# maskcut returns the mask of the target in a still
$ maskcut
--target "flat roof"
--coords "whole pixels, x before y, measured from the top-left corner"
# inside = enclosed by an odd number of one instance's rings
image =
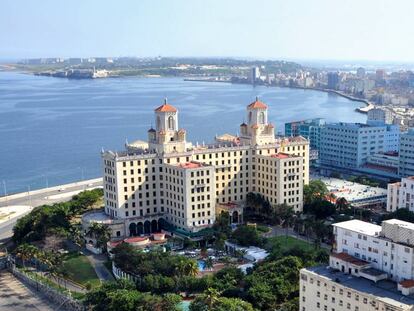
[[[412,295],[406,296],[400,293],[397,288],[397,283],[387,280],[383,280],[374,282],[361,277],[356,277],[325,266],[315,266],[317,267],[305,268],[304,270],[314,273],[331,281],[339,284],[356,291],[375,296],[377,300],[382,301],[390,305],[401,308],[408,308],[414,306],[414,298]]]
[[[378,236],[382,229],[382,227],[381,226],[359,220],[353,219],[355,220],[352,220],[336,223],[331,226],[333,226],[352,231],[366,235],[373,236]]]
[[[284,159],[292,157],[290,154],[282,153],[279,153],[271,155],[272,158],[275,158]]]
[[[387,189],[377,187],[373,187],[349,181],[342,179],[327,177],[316,175],[312,175],[311,178],[313,180],[321,180],[327,187],[330,192],[334,194],[337,198],[344,197],[349,203],[357,205],[360,204],[368,203],[371,201],[381,201],[386,202],[387,193]]]
[[[403,227],[410,230],[414,230],[414,223],[412,223],[404,221],[397,219],[391,219],[389,220],[385,220],[381,223],[386,223],[399,226],[399,227]]]
[[[177,164],[178,167],[186,169],[192,169],[199,168],[205,166],[204,164],[197,162],[188,162],[184,163],[181,163]]]

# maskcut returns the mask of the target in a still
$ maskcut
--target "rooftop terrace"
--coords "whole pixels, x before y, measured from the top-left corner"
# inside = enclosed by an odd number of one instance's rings
[[[412,295],[406,296],[397,291],[397,283],[386,280],[382,280],[375,283],[364,278],[360,278],[347,274],[345,274],[337,270],[324,266],[316,266],[318,267],[307,268],[306,270],[314,273],[348,288],[370,295],[374,296],[379,300],[384,302],[392,306],[409,310],[411,306],[414,306],[414,298]]]

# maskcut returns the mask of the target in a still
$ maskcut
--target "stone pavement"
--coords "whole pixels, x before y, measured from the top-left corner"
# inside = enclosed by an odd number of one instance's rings
[[[0,311],[17,311],[34,310],[49,311],[58,310],[58,306],[52,304],[47,300],[39,293],[26,286],[17,279],[9,272],[5,270],[0,270]]]

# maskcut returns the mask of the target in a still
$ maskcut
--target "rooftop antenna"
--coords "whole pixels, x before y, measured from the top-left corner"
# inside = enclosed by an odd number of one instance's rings
[[[258,96],[256,94],[256,103],[258,100]]]
[[[167,103],[167,97],[164,97],[164,105],[168,104]]]

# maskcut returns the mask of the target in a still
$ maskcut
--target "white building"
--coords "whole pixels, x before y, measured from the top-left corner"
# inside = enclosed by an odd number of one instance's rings
[[[387,201],[387,212],[393,212],[401,208],[406,208],[413,212],[414,212],[414,176],[410,176],[412,177],[402,178],[400,182],[388,184]]]
[[[389,278],[395,281],[400,281],[410,279],[414,279],[414,224],[394,219],[383,221],[381,226],[357,220],[353,220],[335,224],[333,224],[336,244],[334,248],[336,253],[346,253],[356,258],[369,262],[373,268],[378,269],[387,273]]]
[[[414,224],[398,220],[392,219],[383,222],[381,226],[357,220],[353,220],[334,224],[334,231],[335,239],[334,250],[329,259],[329,266],[306,268],[300,271],[300,310],[305,311],[312,310],[333,310],[337,311],[354,310],[359,311],[372,310],[397,311],[414,310]]]

